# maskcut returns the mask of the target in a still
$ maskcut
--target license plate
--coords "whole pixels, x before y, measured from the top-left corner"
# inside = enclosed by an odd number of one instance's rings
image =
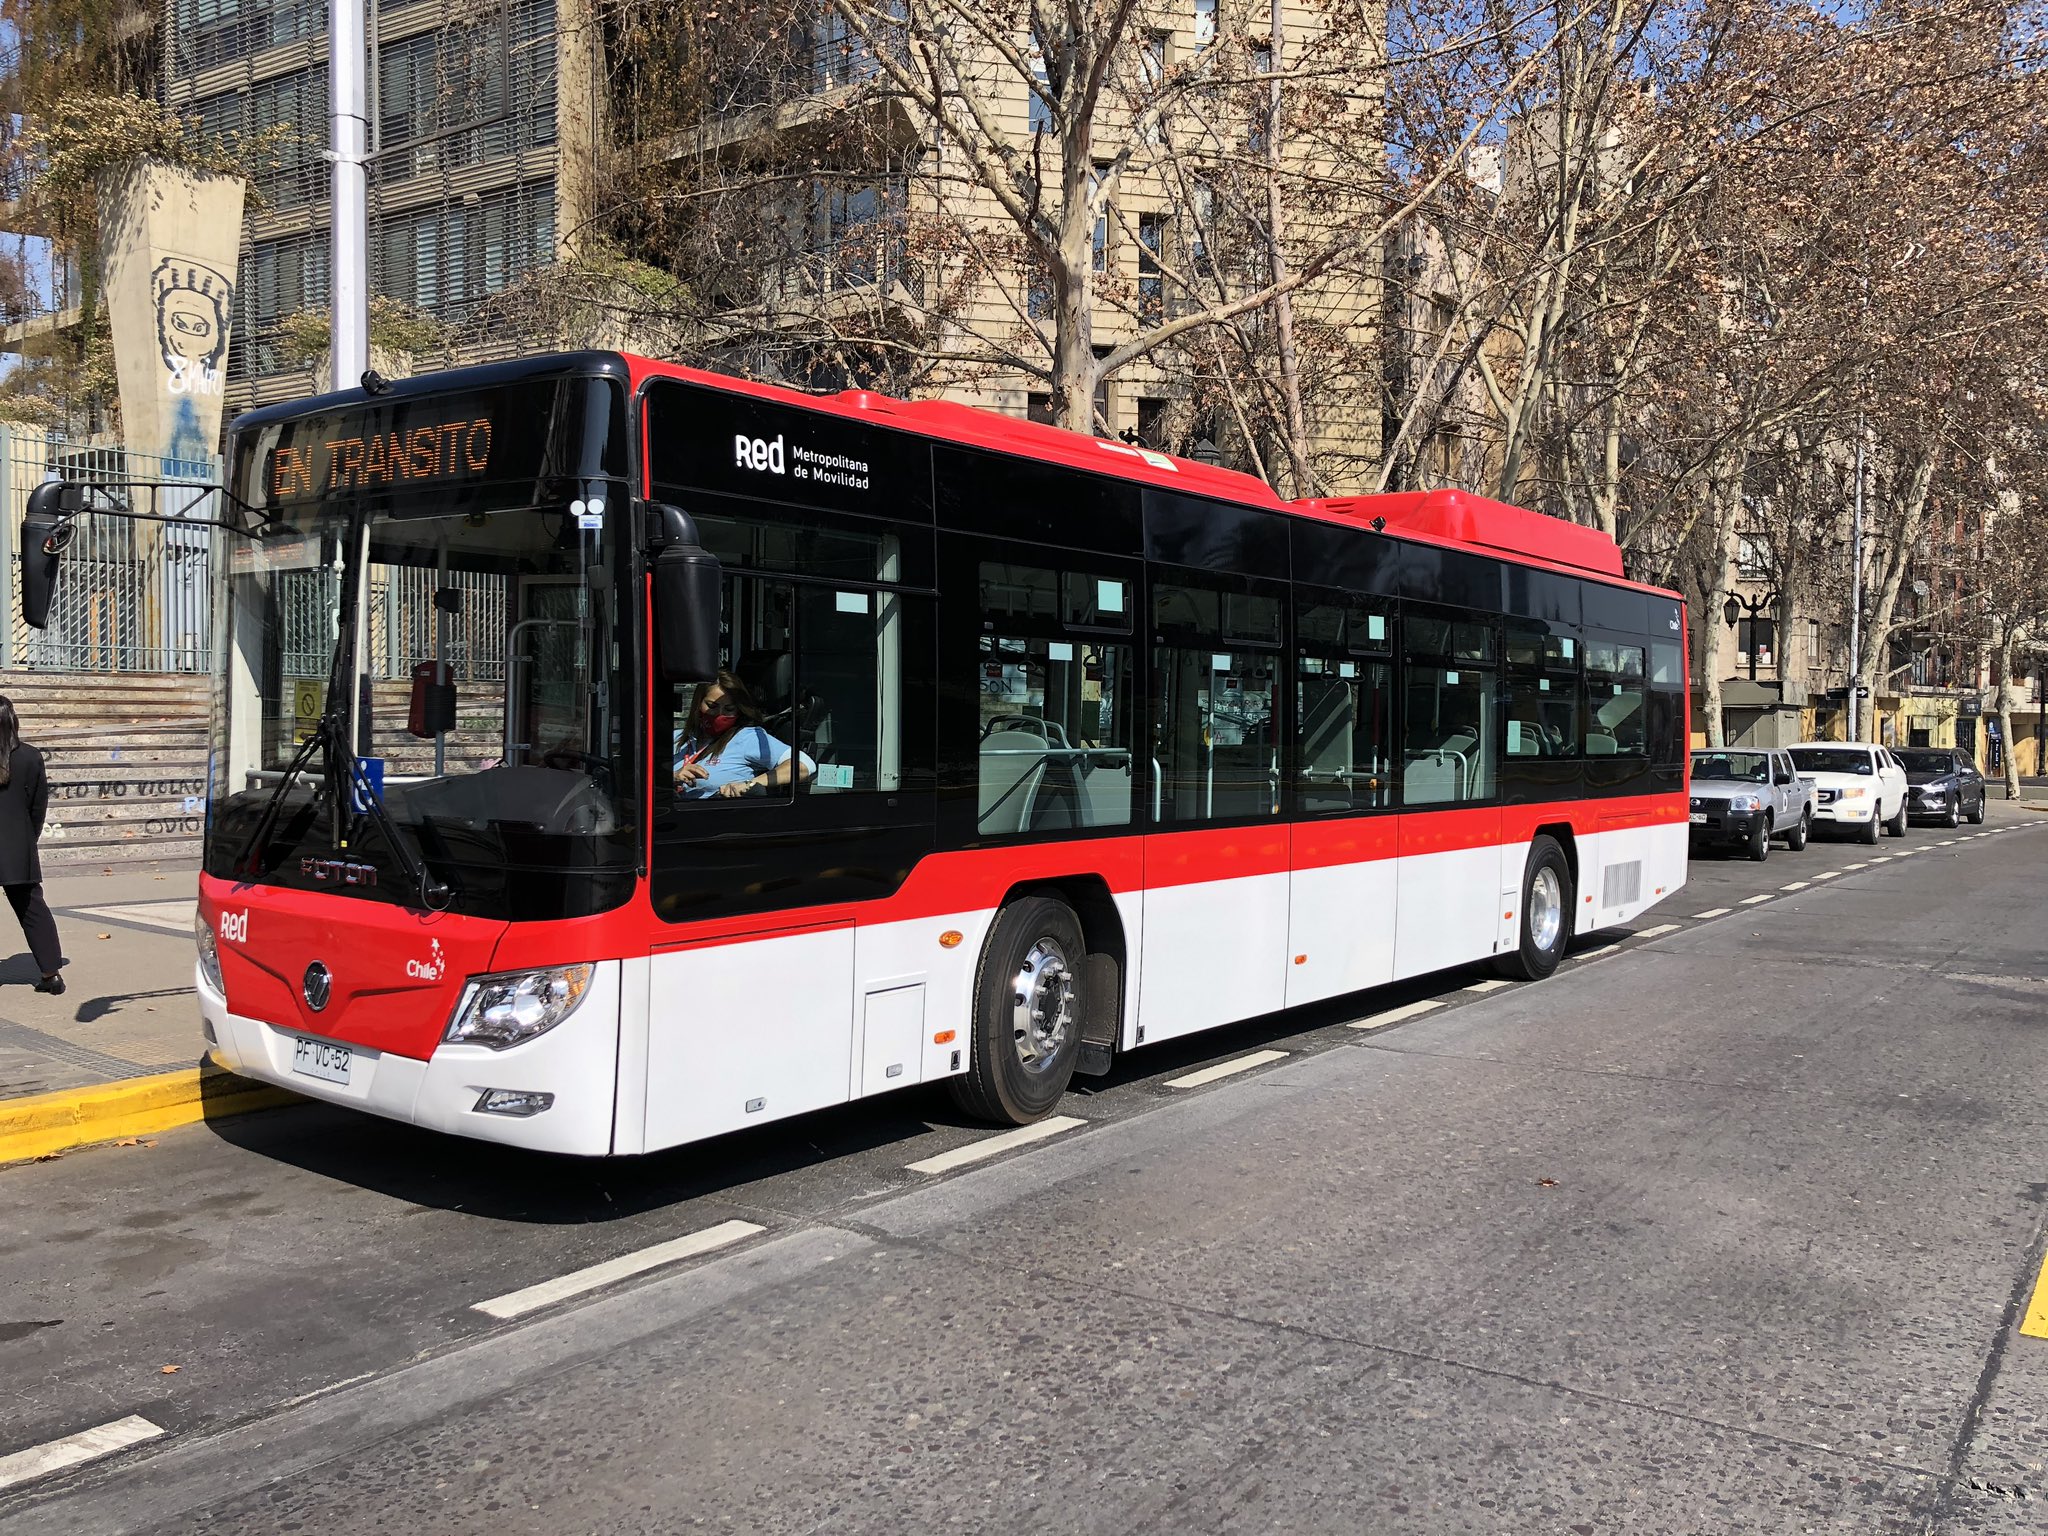
[[[293,1067],[295,1073],[343,1085],[349,1084],[353,1052],[350,1047],[304,1037],[295,1037]]]
[[[1707,823],[1708,817],[1706,813],[1690,813],[1690,820],[1691,824],[1700,825]]]

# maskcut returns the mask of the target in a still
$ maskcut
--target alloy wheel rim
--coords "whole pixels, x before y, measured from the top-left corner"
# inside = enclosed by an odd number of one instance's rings
[[[1074,978],[1063,947],[1051,936],[1041,936],[1029,948],[1012,980],[1012,1026],[1014,1047],[1021,1067],[1035,1075],[1050,1072],[1073,1031]]]
[[[1531,884],[1528,915],[1531,940],[1539,950],[1548,951],[1556,945],[1562,924],[1563,900],[1561,884],[1554,869],[1545,867],[1538,870]]]

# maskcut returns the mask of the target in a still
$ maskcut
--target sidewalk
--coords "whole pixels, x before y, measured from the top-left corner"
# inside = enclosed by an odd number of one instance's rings
[[[90,873],[61,873],[43,882],[67,957],[65,994],[55,998],[32,991],[39,974],[9,913],[0,907],[0,1100],[198,1066],[204,1049],[192,987],[194,956],[192,931],[197,885],[197,866],[133,861]]]

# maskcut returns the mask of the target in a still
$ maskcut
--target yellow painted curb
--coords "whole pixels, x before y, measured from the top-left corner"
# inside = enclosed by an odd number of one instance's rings
[[[0,1165],[120,1138],[152,1134],[197,1121],[299,1102],[301,1096],[238,1076],[211,1065],[0,1101]]]

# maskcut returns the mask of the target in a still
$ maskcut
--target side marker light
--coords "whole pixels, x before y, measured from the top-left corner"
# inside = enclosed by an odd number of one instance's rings
[[[950,1029],[933,1034],[933,1043],[937,1045],[946,1045],[952,1043],[956,1036],[956,1031]]]
[[[948,930],[939,935],[939,942],[942,948],[950,949],[958,947],[963,941],[964,936],[959,930]]]

